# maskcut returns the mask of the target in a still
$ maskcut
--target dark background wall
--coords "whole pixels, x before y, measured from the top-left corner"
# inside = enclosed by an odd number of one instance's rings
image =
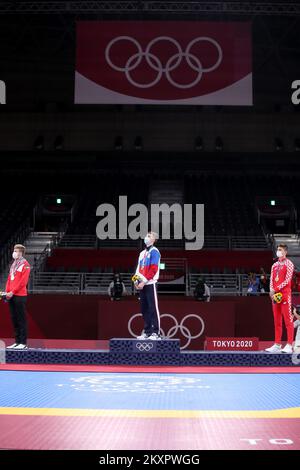
[[[130,337],[127,326],[132,315],[140,312],[140,306],[136,298],[129,297],[119,302],[112,302],[106,298],[98,296],[46,295],[31,295],[28,303],[29,323],[29,337],[34,338],[86,340],[109,339],[113,337]],[[197,302],[191,299],[184,299],[160,296],[159,305],[161,314],[168,313],[173,314],[179,321],[188,314],[199,314],[203,319],[206,325],[203,335],[198,339],[191,343],[190,348],[202,349],[205,336],[259,337],[260,341],[273,340],[273,320],[270,299],[266,297],[250,297],[220,298],[209,303]],[[9,314],[8,305],[2,301],[0,308],[1,312],[0,321],[0,327],[1,337],[13,337]],[[195,335],[199,329],[199,320],[191,318],[185,324]],[[175,324],[169,320],[164,320],[162,327],[169,329]],[[142,322],[139,320],[132,325],[137,331],[142,328]],[[184,337],[180,335],[175,335],[185,341]]]
[[[292,82],[300,78],[300,58],[299,16],[249,14],[245,15],[217,13],[151,13],[141,9],[130,13],[118,12],[73,13],[62,10],[58,13],[29,15],[24,13],[2,14],[0,18],[0,79],[5,81],[7,86],[7,104],[0,107],[0,150],[29,150],[37,133],[43,133],[46,138],[46,148],[50,149],[55,136],[59,133],[64,133],[66,150],[110,150],[113,146],[114,137],[119,134],[124,135],[124,149],[131,150],[136,133],[143,136],[145,149],[167,151],[192,151],[195,138],[200,131],[207,151],[214,150],[214,138],[220,134],[228,151],[272,151],[275,133],[285,140],[285,148],[293,151],[293,139],[297,137],[300,107],[291,103]],[[253,79],[254,107],[210,106],[192,106],[74,105],[74,83],[76,44],[76,21],[85,19],[103,20],[107,21],[132,19],[141,21],[160,20],[251,21],[253,36]]]

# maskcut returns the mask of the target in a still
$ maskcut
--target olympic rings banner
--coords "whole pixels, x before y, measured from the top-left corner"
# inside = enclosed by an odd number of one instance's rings
[[[147,21],[79,21],[77,25],[77,50],[75,80],[75,104],[173,104],[216,105],[253,105],[252,82],[251,22],[203,22]]]
[[[227,301],[209,302],[198,302],[193,300],[179,299],[175,300],[165,299],[161,296],[159,299],[160,321],[160,332],[163,337],[170,339],[179,339],[181,350],[204,350],[205,337],[234,337],[235,333],[235,307],[234,302]],[[99,303],[98,332],[98,337],[102,339],[119,338],[137,338],[142,332],[144,323],[140,311],[140,303],[135,299],[125,299],[121,303],[108,300],[101,300]]]

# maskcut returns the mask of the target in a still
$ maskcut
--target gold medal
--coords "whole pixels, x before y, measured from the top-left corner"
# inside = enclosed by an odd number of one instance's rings
[[[276,282],[280,281],[279,280],[278,274],[275,279]]]

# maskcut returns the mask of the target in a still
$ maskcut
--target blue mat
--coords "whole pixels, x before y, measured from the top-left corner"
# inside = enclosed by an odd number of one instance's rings
[[[287,408],[300,406],[300,374],[185,374],[131,373],[98,373],[62,372],[0,371],[0,407],[84,408],[99,409],[125,409],[142,410],[146,409],[213,410],[267,410]]]

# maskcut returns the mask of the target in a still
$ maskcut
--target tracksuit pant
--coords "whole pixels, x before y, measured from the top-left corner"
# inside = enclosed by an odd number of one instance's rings
[[[282,321],[284,320],[287,332],[287,342],[292,345],[294,337],[294,328],[292,312],[291,299],[291,295],[288,295],[286,300],[284,300],[280,303],[274,303],[272,304],[274,320],[275,332],[275,343],[281,344],[282,332]]]
[[[140,293],[141,312],[143,316],[144,322],[144,332],[148,335],[155,333],[159,334],[160,328],[160,316],[158,306],[157,293],[156,288],[156,284],[150,284],[144,286]]]
[[[15,335],[15,342],[18,344],[26,344],[27,340],[27,327],[26,310],[26,306],[27,296],[13,296],[8,302],[10,311],[11,319],[13,324]]]

